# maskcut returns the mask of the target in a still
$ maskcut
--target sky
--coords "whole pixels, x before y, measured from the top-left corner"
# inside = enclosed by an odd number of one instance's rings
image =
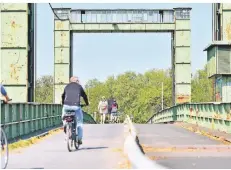
[[[171,37],[170,33],[102,33],[76,33],[74,36],[74,41],[73,56],[74,60],[73,67],[73,74],[79,77],[82,85],[83,85],[89,80],[95,78],[103,82],[109,75],[117,75],[126,71],[133,71],[141,73],[153,68],[160,69],[166,69],[171,67]],[[174,3],[172,4],[166,3],[140,4],[98,4],[64,3],[60,4],[51,3],[52,7],[55,8],[59,7],[77,9],[101,9],[105,8],[109,9],[124,8],[137,9],[135,8],[159,9],[163,9],[179,7],[192,7],[191,18],[191,57],[192,73],[195,73],[197,69],[202,69],[206,63],[206,53],[202,50],[212,41],[212,4],[207,3],[181,4]],[[54,35],[53,31],[54,27],[53,22],[53,14],[48,3],[39,3],[37,7],[37,78],[46,75],[53,75],[54,69]]]

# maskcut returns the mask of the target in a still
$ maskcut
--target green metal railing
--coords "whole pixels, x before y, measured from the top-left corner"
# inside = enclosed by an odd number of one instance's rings
[[[85,123],[92,124],[96,124],[96,122],[93,117],[89,114],[83,111],[83,122]]]
[[[208,128],[228,132],[226,133],[231,133],[231,103],[195,103],[193,104],[183,104],[171,107],[158,112],[153,115],[147,122],[148,123],[163,123],[179,121],[195,124],[199,125],[200,126]]]
[[[4,129],[6,133],[9,140],[14,139],[20,138],[22,136],[31,134],[31,133],[61,125],[62,123],[61,119],[62,109],[62,105],[58,104],[48,104],[28,103],[12,103],[8,104],[1,104],[1,125],[4,125]],[[92,117],[88,114],[84,112],[83,114],[84,122],[85,123],[96,123]]]

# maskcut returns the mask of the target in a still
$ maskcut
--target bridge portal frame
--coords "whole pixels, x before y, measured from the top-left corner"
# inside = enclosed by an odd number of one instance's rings
[[[190,12],[191,8],[156,9],[83,9],[73,10],[70,8],[55,8],[54,11],[54,103],[61,103],[61,95],[66,84],[69,84],[69,79],[73,74],[73,53],[72,55],[73,47],[73,33],[136,33],[140,32],[149,33],[149,32],[156,33],[166,32],[171,33],[171,45],[172,75],[173,81],[172,85],[173,89],[172,96],[173,105],[177,104],[191,102],[191,46]]]

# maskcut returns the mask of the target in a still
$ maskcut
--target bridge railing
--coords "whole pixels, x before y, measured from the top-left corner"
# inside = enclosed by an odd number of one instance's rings
[[[231,133],[231,103],[219,103],[215,102],[217,103],[198,103],[182,104],[171,107],[160,111],[154,114],[147,122],[148,123],[164,123],[180,121],[199,125],[200,126],[208,128],[228,132],[226,133]]]
[[[35,132],[62,125],[61,117],[62,111],[62,105],[58,104],[49,104],[29,103],[11,103],[7,104],[1,104],[1,125],[4,125],[4,129],[6,133],[9,140],[17,139],[23,136],[31,134]],[[88,114],[84,112],[83,111],[83,115],[84,123],[96,123],[92,117]]]

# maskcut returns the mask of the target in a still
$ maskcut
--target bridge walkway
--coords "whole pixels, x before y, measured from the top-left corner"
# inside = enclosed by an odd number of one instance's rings
[[[84,134],[83,145],[80,146],[80,150],[71,152],[68,152],[66,143],[64,139],[66,137],[62,131],[47,138],[27,148],[22,149],[18,151],[10,153],[9,163],[7,168],[11,169],[14,168],[21,169],[19,168],[34,169],[72,169],[76,168],[85,169],[104,169],[119,168],[121,163],[124,159],[122,152],[118,152],[118,150],[123,150],[124,128],[123,124],[119,124],[115,125],[111,124],[102,125],[98,124],[84,124]]]
[[[151,159],[161,165],[165,166],[166,168],[181,169],[231,169],[231,145],[224,144],[220,141],[215,140],[201,134],[197,134],[174,124],[147,124],[143,125],[135,125],[138,132],[139,141],[146,155]]]
[[[64,137],[64,133],[60,132],[44,139],[38,143],[26,148],[16,151],[11,152],[8,167],[6,168],[24,168],[45,169],[49,168],[66,169],[78,168],[83,169],[116,169],[121,168],[121,164],[127,161],[123,155],[124,139],[124,124],[107,124],[103,125],[97,124],[84,124],[84,140],[80,150],[72,152],[68,152]],[[167,168],[173,168],[202,169],[206,168],[231,169],[231,145],[226,145],[219,141],[214,140],[202,135],[194,133],[173,124],[134,124],[137,130],[140,143],[143,147],[146,156]]]

